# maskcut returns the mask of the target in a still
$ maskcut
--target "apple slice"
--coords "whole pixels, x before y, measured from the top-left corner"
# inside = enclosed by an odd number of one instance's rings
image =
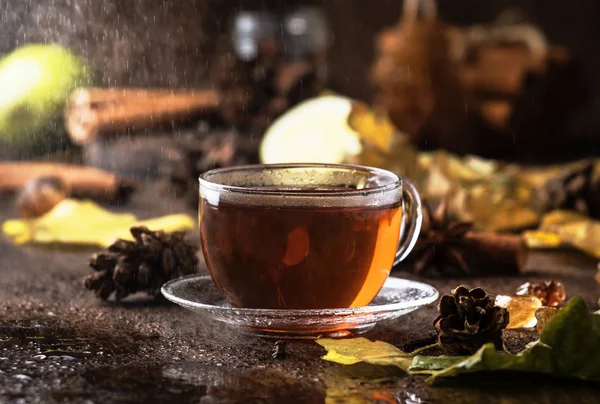
[[[266,132],[261,144],[260,153],[261,162],[268,164],[279,163],[342,163],[349,157],[358,155],[362,149],[358,133],[351,129],[347,122],[348,116],[352,107],[352,99],[335,95],[324,95],[300,103],[273,122]]]

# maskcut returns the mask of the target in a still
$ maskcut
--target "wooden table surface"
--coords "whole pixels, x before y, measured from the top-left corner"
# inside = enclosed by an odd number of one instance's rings
[[[535,403],[600,403],[600,388],[595,384],[520,375],[471,377],[435,387],[427,385],[422,377],[405,375],[399,370],[362,364],[344,366],[320,360],[325,350],[312,341],[292,341],[287,344],[285,358],[272,359],[274,341],[242,335],[236,330],[207,321],[175,305],[149,302],[144,296],[130,297],[119,306],[100,301],[82,287],[81,278],[91,271],[86,264],[91,251],[68,249],[13,246],[7,239],[0,239],[0,402],[30,403],[66,402],[97,403],[120,402],[176,402],[181,403],[326,402],[435,403]],[[470,287],[482,286],[494,293],[511,293],[526,280],[558,279],[564,283],[570,296],[581,295],[594,308],[600,294],[600,286],[594,281],[595,261],[573,251],[530,254],[527,270],[521,277],[426,280],[444,294],[462,282]],[[396,320],[379,324],[364,336],[400,345],[431,335],[436,309],[433,305]],[[148,186],[136,195],[131,203],[117,209],[130,211],[143,218],[187,210],[182,202],[165,198],[155,186]],[[13,216],[11,199],[4,197],[0,203],[0,221]],[[512,332],[508,336],[511,345],[524,345],[532,335]],[[394,276],[416,277],[395,271]]]

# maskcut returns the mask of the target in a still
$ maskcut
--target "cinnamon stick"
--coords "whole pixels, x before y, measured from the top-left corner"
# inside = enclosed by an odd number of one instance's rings
[[[476,270],[482,274],[489,275],[502,275],[517,274],[521,272],[525,265],[527,257],[527,246],[523,237],[515,235],[501,234],[486,232],[477,232],[471,231],[464,234],[465,244],[462,256],[467,263],[468,267]]]
[[[69,96],[69,103],[65,113],[65,123],[68,132],[75,143],[88,143],[101,134],[111,133],[129,129],[141,129],[178,120],[204,110],[213,109],[219,105],[220,99],[219,93],[215,91],[179,91],[144,89],[108,89],[89,88],[76,90]]]
[[[23,162],[0,162],[0,191],[7,192],[17,192],[33,179],[41,177],[55,177],[61,179],[67,187],[71,196],[112,202],[126,199],[133,190],[132,184],[122,179],[116,174],[95,168],[67,164],[53,163]]]
[[[191,91],[181,90],[145,88],[105,88],[90,87],[75,89],[69,96],[68,101],[69,107],[76,107],[107,103],[130,102],[135,101],[137,102],[152,101],[158,98],[169,97],[181,98],[186,97],[196,98],[200,94],[211,93],[202,91]]]

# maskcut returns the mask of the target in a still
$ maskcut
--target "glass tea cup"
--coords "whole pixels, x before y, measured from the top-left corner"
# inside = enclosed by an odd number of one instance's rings
[[[214,283],[233,307],[279,309],[316,309],[360,307],[369,304],[377,294],[388,277],[392,266],[405,258],[414,246],[421,227],[421,203],[418,193],[409,181],[385,170],[355,165],[309,164],[274,164],[243,166],[212,170],[201,175],[199,213],[202,250]]]

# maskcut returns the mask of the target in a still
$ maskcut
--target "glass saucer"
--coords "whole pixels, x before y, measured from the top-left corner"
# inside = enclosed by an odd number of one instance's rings
[[[170,281],[163,285],[161,292],[169,300],[209,318],[235,327],[245,333],[274,338],[303,338],[340,337],[361,334],[371,329],[378,321],[395,319],[437,300],[439,292],[431,286],[423,283],[392,277],[388,278],[380,292],[368,306],[355,308],[298,310],[234,308],[223,298],[210,277],[194,275]]]

